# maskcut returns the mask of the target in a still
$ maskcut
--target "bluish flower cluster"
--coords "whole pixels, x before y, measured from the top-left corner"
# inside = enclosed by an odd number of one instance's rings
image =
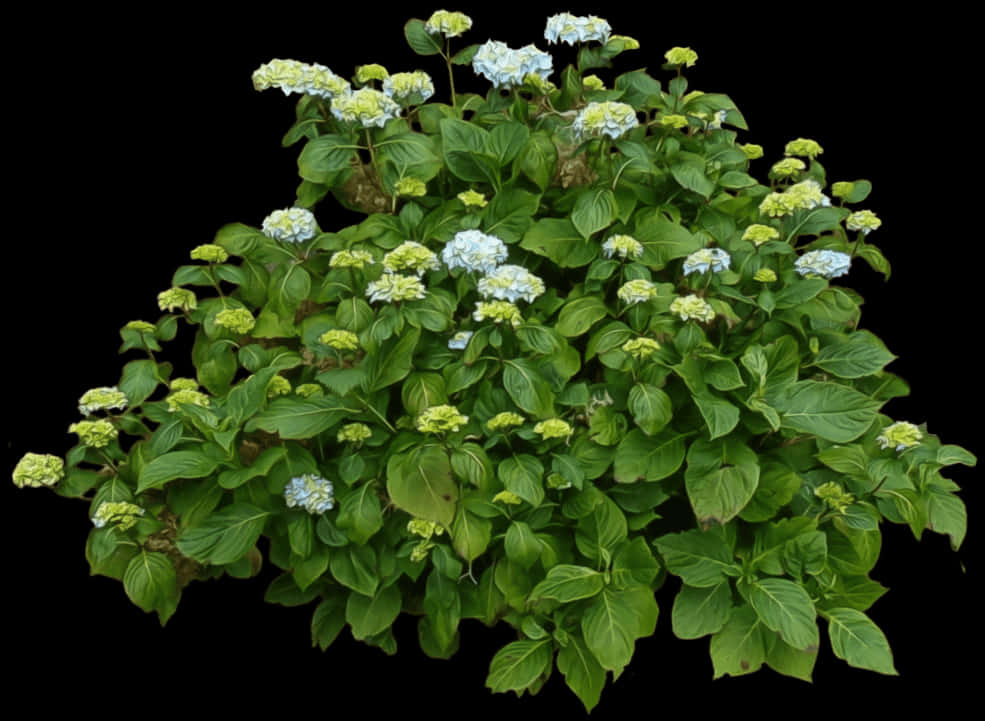
[[[714,272],[720,272],[730,267],[730,255],[724,250],[717,248],[705,248],[691,254],[685,259],[683,267],[684,275],[688,275],[693,272],[705,273],[710,269]]]
[[[283,491],[288,507],[302,507],[312,514],[319,514],[334,507],[334,488],[332,482],[313,474],[305,474],[298,477],[292,478]]]
[[[485,298],[493,297],[513,302],[522,297],[528,302],[532,302],[545,291],[545,286],[542,280],[521,266],[513,265],[501,265],[485,277],[479,280],[477,287],[479,293]]]
[[[297,243],[302,242],[314,237],[317,231],[315,216],[309,211],[303,208],[294,207],[287,209],[274,211],[263,220],[262,231],[268,237],[285,242]]]
[[[504,42],[490,40],[479,47],[473,58],[472,64],[476,73],[485,77],[497,88],[507,88],[522,85],[527,74],[532,72],[544,80],[553,72],[552,58],[548,53],[539,50],[531,44],[516,50],[509,48]]]
[[[464,350],[466,347],[473,334],[473,331],[459,331],[448,341],[448,349]]]
[[[849,270],[851,259],[849,255],[841,252],[826,250],[814,250],[806,253],[795,262],[795,270],[802,275],[815,274],[829,279],[847,274]]]
[[[607,42],[612,29],[607,21],[595,16],[576,16],[565,12],[548,18],[545,34],[545,38],[552,43],[562,42],[573,45],[577,42],[597,41],[603,43]]]
[[[506,246],[503,241],[494,236],[485,234],[477,230],[465,230],[457,233],[445,246],[442,252],[442,259],[447,266],[449,270],[459,267],[471,272],[491,273],[499,264],[507,259],[508,253]]]
[[[589,136],[606,135],[613,139],[617,139],[639,125],[634,108],[628,104],[610,101],[589,103],[574,119],[572,128],[577,138]]]

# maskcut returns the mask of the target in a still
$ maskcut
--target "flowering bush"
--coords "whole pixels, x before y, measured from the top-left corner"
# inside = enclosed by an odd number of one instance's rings
[[[555,666],[589,710],[597,703],[610,670],[616,678],[631,661],[636,639],[652,634],[658,617],[654,593],[670,574],[684,583],[667,617],[679,638],[708,638],[716,677],[770,668],[808,679],[818,650],[821,617],[835,654],[854,666],[895,674],[888,642],[864,613],[886,590],[867,576],[878,559],[883,520],[948,534],[955,549],[965,536],[965,511],[942,467],[976,460],[912,423],[885,417],[878,409],[908,387],[884,367],[895,358],[869,331],[859,331],[859,295],[832,282],[862,260],[889,277],[889,263],[868,239],[882,224],[872,211],[855,209],[871,189],[865,180],[827,184],[818,143],[798,137],[755,179],[749,169],[763,148],[736,143],[745,121],[728,96],[689,90],[683,72],[699,59],[689,47],[666,52],[668,83],[639,70],[616,76],[611,88],[590,73],[639,45],[598,18],[550,17],[543,40],[516,50],[497,40],[451,52],[450,41],[471,31],[467,16],[440,14],[404,27],[411,49],[444,59],[449,75],[470,71],[494,85],[485,97],[464,93],[437,99],[429,75],[362,64],[347,81],[323,66],[275,59],[254,73],[254,87],[297,94],[297,118],[284,143],[301,145],[296,206],[271,210],[257,226],[226,225],[158,295],[161,319],[127,323],[120,352],[147,352],[124,366],[118,386],[92,389],[79,399],[78,443],[64,458],[28,453],[14,471],[13,482],[88,500],[93,527],[85,550],[93,572],[119,579],[132,602],[168,621],[190,581],[256,574],[263,556],[283,572],[266,593],[272,603],[314,606],[312,640],[325,649],[347,625],[354,637],[393,653],[392,623],[401,611],[418,615],[421,649],[442,659],[456,652],[461,619],[509,623],[519,636],[492,658],[487,684],[494,691],[537,692]],[[174,378],[155,357],[181,320],[195,328],[195,378]],[[321,229],[333,206],[329,197],[367,218],[347,228]],[[558,72],[544,46],[577,44],[578,64]],[[682,506],[694,523],[683,532],[663,519]]]

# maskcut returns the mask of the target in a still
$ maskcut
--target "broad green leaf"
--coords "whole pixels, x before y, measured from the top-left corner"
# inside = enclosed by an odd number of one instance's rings
[[[331,596],[321,602],[315,609],[311,624],[312,646],[318,646],[323,651],[327,649],[345,626],[345,607],[341,596]]]
[[[761,470],[755,493],[746,506],[739,513],[740,518],[748,522],[759,522],[766,521],[774,517],[780,509],[791,501],[802,484],[801,478],[786,465],[775,463],[767,463]]]
[[[554,418],[555,412],[553,403],[554,397],[548,382],[540,373],[531,361],[521,358],[505,361],[503,373],[503,386],[517,406],[537,419]]]
[[[620,483],[632,483],[639,480],[654,481],[668,477],[679,469],[684,460],[686,451],[685,436],[668,430],[655,437],[648,437],[641,430],[633,429],[628,432],[617,448],[614,463],[614,479]]]
[[[423,56],[436,55],[440,53],[442,49],[439,39],[426,31],[424,21],[415,18],[407,21],[404,27],[404,34],[408,44],[415,53]]]
[[[598,243],[585,240],[568,218],[542,218],[533,224],[525,234],[520,244],[521,248],[546,257],[561,267],[571,268],[588,265],[597,257],[600,247]]]
[[[258,429],[277,434],[283,439],[302,439],[316,436],[354,415],[359,415],[365,412],[363,408],[355,406],[353,402],[329,396],[314,396],[306,399],[295,397],[285,397],[277,398],[270,402],[267,408],[248,420],[243,429],[249,432]]]
[[[529,598],[531,602],[543,599],[550,599],[563,603],[570,603],[575,601],[592,597],[600,593],[605,585],[604,577],[602,573],[583,566],[567,564],[559,564],[552,567],[548,572],[544,580],[537,584],[531,592]]]
[[[706,526],[713,522],[724,525],[738,514],[752,498],[758,485],[760,471],[757,455],[745,445],[729,438],[724,441],[695,441],[689,449],[685,480],[687,494],[699,523]]]
[[[652,635],[656,625],[658,610],[653,593],[649,588],[637,586],[621,590],[605,589],[592,600],[581,619],[581,627],[587,646],[603,668],[619,673],[632,659],[636,638]]]
[[[359,593],[351,593],[346,604],[345,617],[351,628],[353,637],[357,640],[363,640],[367,637],[380,633],[389,628],[399,615],[402,604],[402,596],[398,585],[391,585],[378,591],[372,598]]]
[[[885,635],[864,613],[852,608],[835,608],[826,610],[823,614],[828,622],[828,630],[832,648],[836,656],[846,661],[850,666],[874,671],[887,675],[899,675],[894,666],[891,650]]]
[[[577,337],[588,331],[595,323],[610,313],[603,299],[593,295],[588,295],[570,301],[561,309],[556,326],[556,331],[566,337]]]
[[[260,453],[248,467],[237,469],[230,469],[222,471],[219,475],[217,481],[220,487],[226,489],[234,489],[244,484],[248,481],[258,476],[266,476],[274,465],[286,456],[286,448],[282,446],[273,446]]]
[[[331,550],[329,566],[332,575],[339,583],[360,594],[370,597],[374,596],[379,583],[376,564],[376,554],[371,546],[351,546]]]
[[[866,331],[859,331],[849,336],[847,342],[830,345],[822,349],[814,359],[814,364],[840,378],[858,378],[876,373],[888,363],[897,357],[888,351],[880,340]]]
[[[575,536],[575,543],[580,553],[587,558],[599,564],[605,563],[620,543],[627,538],[628,528],[625,516],[616,503],[607,497],[603,497],[602,502],[595,506],[591,513],[579,520]]]
[[[502,460],[496,470],[499,478],[507,489],[535,507],[539,506],[544,497],[543,480],[544,471],[543,464],[534,456],[527,454],[521,454],[508,457]]]
[[[441,374],[432,372],[414,372],[409,375],[402,384],[401,396],[404,407],[408,413],[415,416],[432,406],[445,404],[448,400],[444,378]]]
[[[637,383],[630,391],[628,398],[628,408],[638,426],[649,436],[657,435],[670,421],[673,415],[671,400],[665,392],[654,386],[643,383]]]
[[[705,174],[702,162],[689,162],[685,161],[673,163],[670,168],[672,176],[681,186],[698,194],[708,199],[715,188],[715,184],[709,180]]]
[[[740,413],[738,408],[726,400],[716,396],[710,392],[706,391],[701,393],[694,393],[693,399],[706,423],[711,439],[722,437],[730,433],[738,423],[740,417]]]
[[[713,587],[727,581],[727,577],[739,575],[739,570],[733,560],[733,553],[724,540],[716,532],[695,529],[679,533],[666,534],[658,538],[653,542],[662,557],[668,571],[672,574],[679,576],[686,585],[697,588]]]
[[[399,381],[406,377],[411,370],[414,352],[421,334],[420,328],[412,328],[400,334],[395,338],[387,339],[378,352],[372,354],[365,360],[368,376],[368,392],[374,392]]]
[[[815,608],[809,596],[802,586],[792,581],[780,578],[761,578],[746,586],[745,596],[765,626],[779,633],[783,640],[795,648],[801,650],[817,648],[819,640]]]
[[[726,579],[713,586],[699,588],[683,585],[675,598],[672,613],[672,626],[674,634],[680,639],[694,639],[720,631],[728,621],[732,608],[732,597],[730,585]]]
[[[837,383],[806,380],[790,385],[784,393],[778,395],[773,404],[780,413],[783,427],[804,433],[813,434],[835,443],[847,443],[861,436],[871,425],[882,403],[871,399],[863,393]]]
[[[542,545],[527,523],[515,520],[510,525],[506,533],[504,541],[504,549],[508,558],[525,569],[529,569],[541,557]]]
[[[615,218],[616,206],[614,194],[609,188],[594,188],[583,191],[578,197],[571,214],[571,222],[584,239],[589,239],[591,235],[609,226]]]
[[[335,182],[338,172],[348,168],[357,148],[345,136],[328,134],[308,141],[302,150],[297,160],[300,176],[309,182],[331,184]]]
[[[602,690],[606,681],[606,672],[589,650],[582,639],[576,636],[570,636],[567,645],[560,648],[557,657],[557,665],[559,670],[563,675],[568,686],[579,698],[589,713],[599,702]]]
[[[552,662],[553,646],[550,639],[536,641],[530,640],[515,641],[500,649],[492,659],[485,685],[493,692],[505,693],[512,690],[518,695],[537,681],[540,676],[548,669]]]
[[[218,461],[214,458],[206,455],[200,451],[183,450],[170,452],[153,459],[143,467],[139,476],[137,489],[138,493],[153,488],[159,488],[169,481],[180,478],[201,478],[212,474],[218,465]]]
[[[772,645],[767,651],[766,663],[773,669],[779,673],[806,681],[811,682],[813,669],[818,655],[817,649],[799,650],[790,645],[777,635],[773,635]]]
[[[123,368],[121,378],[117,386],[126,396],[131,408],[141,405],[154,391],[159,383],[163,382],[158,372],[158,364],[151,360],[135,360],[127,363]]]
[[[338,528],[344,530],[349,538],[357,544],[363,544],[378,531],[383,527],[383,518],[380,503],[373,487],[375,482],[370,481],[355,489],[344,498],[340,505],[336,524]]]
[[[713,678],[717,679],[724,675],[738,676],[758,671],[766,659],[766,629],[752,607],[744,605],[734,609],[728,621],[721,630],[711,636],[710,653],[713,664]]]
[[[635,229],[632,235],[643,245],[644,251],[639,261],[654,270],[661,270],[671,260],[684,257],[704,247],[705,243],[682,226],[664,217],[654,210],[637,213]]]
[[[452,478],[451,467],[447,454],[439,446],[417,446],[407,454],[392,456],[387,466],[387,491],[393,503],[413,516],[438,523],[449,529],[454,519],[458,497],[458,486]]]
[[[496,124],[489,134],[489,146],[502,167],[511,162],[526,145],[530,136],[530,131],[525,124],[513,121]]]
[[[548,133],[541,131],[535,131],[530,137],[517,159],[517,165],[522,173],[539,187],[541,191],[546,191],[550,184],[555,172],[557,164],[557,149]]]
[[[967,510],[963,501],[951,492],[943,492],[935,488],[930,488],[926,497],[928,516],[928,523],[927,528],[937,533],[949,535],[952,550],[957,551],[963,542],[967,529]]]
[[[647,545],[646,539],[641,536],[637,536],[628,542],[621,545],[613,557],[612,572],[612,584],[616,586],[630,586],[637,585],[648,586],[659,573],[660,567]]]
[[[450,458],[452,469],[457,477],[481,489],[485,489],[494,474],[493,465],[483,448],[473,443],[464,443],[461,447],[454,449]]]
[[[165,553],[142,551],[130,560],[123,577],[123,583],[126,594],[134,604],[146,612],[157,610],[163,621],[166,620],[168,604],[174,602],[178,593],[176,571],[172,561]]]
[[[200,562],[216,565],[234,562],[247,553],[256,543],[270,513],[247,503],[235,503],[210,515],[199,525],[181,532],[177,539],[176,544],[181,553]]]
[[[450,530],[453,546],[458,555],[470,563],[484,552],[490,543],[492,531],[492,523],[488,520],[470,513],[460,506]]]

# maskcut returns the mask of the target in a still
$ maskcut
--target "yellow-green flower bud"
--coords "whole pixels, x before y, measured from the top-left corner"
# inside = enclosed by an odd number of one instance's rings
[[[481,321],[488,318],[498,324],[505,322],[509,322],[513,327],[520,325],[523,321],[522,315],[516,305],[504,300],[498,300],[489,302],[476,302],[476,309],[473,313],[474,320]]]
[[[753,279],[759,282],[767,283],[777,281],[777,274],[772,269],[766,268],[761,268],[754,274]]]
[[[324,389],[319,384],[313,383],[306,383],[304,384],[299,384],[294,390],[295,394],[306,398],[314,396],[324,396]]]
[[[37,454],[29,452],[23,456],[14,469],[12,477],[14,484],[20,488],[27,487],[50,487],[56,485],[64,476],[64,461],[59,457],[48,454]]]
[[[193,389],[184,389],[173,392],[164,399],[167,403],[169,412],[175,412],[179,410],[180,404],[184,403],[194,405],[201,407],[209,407],[210,403],[209,397],[205,394]]]
[[[422,71],[399,73],[392,75],[383,82],[383,93],[402,103],[419,104],[425,101],[434,94],[434,86],[431,77]]]
[[[420,278],[427,270],[439,270],[441,266],[436,254],[425,246],[415,241],[406,241],[384,255],[383,264],[385,271],[392,273],[400,271],[414,271]]]
[[[96,528],[101,528],[111,523],[117,526],[120,530],[125,531],[134,526],[137,521],[137,516],[141,516],[145,513],[144,509],[132,503],[126,502],[102,502],[91,519]]]
[[[539,422],[535,426],[534,431],[542,436],[543,439],[560,438],[566,438],[572,434],[573,430],[567,422],[561,419],[554,418]]]
[[[741,144],[737,146],[746,156],[750,160],[763,157],[764,153],[763,147],[761,145],[753,144]]]
[[[81,443],[87,446],[98,448],[107,446],[110,442],[118,437],[118,431],[109,420],[97,420],[95,421],[80,421],[69,426],[68,431],[78,434]]]
[[[459,12],[452,12],[444,10],[438,10],[431,15],[429,19],[425,22],[425,30],[430,34],[436,34],[440,33],[449,38],[459,36],[472,27],[472,19],[463,13]]]
[[[172,380],[169,385],[169,389],[174,392],[184,390],[197,390],[199,386],[198,382],[194,379],[190,378],[180,377]]]
[[[758,246],[768,241],[775,240],[780,237],[779,231],[773,227],[761,224],[752,224],[746,228],[742,236],[742,240],[750,241]]]
[[[571,487],[572,483],[556,472],[548,474],[546,481],[548,489],[563,490]]]
[[[141,332],[154,332],[156,328],[155,324],[140,320],[135,320],[127,323],[124,328]]]
[[[388,71],[381,64],[367,64],[358,67],[356,73],[356,82],[360,84],[365,84],[373,80],[377,80],[381,81],[389,77]]]
[[[462,415],[455,406],[448,405],[436,405],[428,408],[418,415],[416,422],[416,429],[423,433],[431,433],[456,432],[460,430],[461,426],[468,422],[468,416]]]
[[[282,395],[286,395],[291,393],[292,389],[290,382],[287,378],[279,375],[274,375],[268,383],[266,390],[266,398],[270,399]]]
[[[694,65],[698,57],[697,53],[688,47],[674,47],[665,53],[665,57],[670,64],[677,65],[686,65],[688,68]]]
[[[425,196],[427,193],[426,183],[418,178],[406,177],[398,181],[395,186],[395,190],[399,196],[416,197]]]
[[[85,416],[89,416],[93,411],[111,409],[126,409],[128,402],[126,395],[115,386],[95,388],[86,391],[79,400],[79,412]]]
[[[605,90],[604,82],[596,75],[592,74],[584,77],[582,81],[584,89],[591,91],[598,91]]]
[[[412,549],[410,556],[410,561],[416,563],[425,560],[428,556],[431,549],[436,545],[432,542],[424,540]]]
[[[660,349],[660,345],[654,340],[647,338],[636,338],[628,341],[621,346],[622,351],[630,354],[637,359],[645,358],[650,356],[655,352]]]
[[[772,165],[771,172],[774,176],[783,178],[792,176],[805,170],[806,166],[804,162],[798,158],[786,158]]]
[[[366,425],[362,423],[352,423],[344,426],[337,435],[337,442],[342,443],[348,442],[357,443],[367,439],[371,437],[372,433],[371,429]]]
[[[434,536],[439,536],[443,534],[444,528],[439,524],[433,521],[415,518],[408,522],[407,528],[408,532],[422,537],[426,540]]]
[[[459,193],[456,197],[469,209],[479,209],[487,206],[488,202],[483,194],[482,194],[470,189],[470,190]]]
[[[361,250],[343,250],[335,253],[330,258],[329,264],[330,268],[351,267],[361,269],[367,264],[374,264],[373,256],[367,251]]]
[[[623,234],[618,234],[609,237],[603,244],[603,253],[607,258],[611,258],[617,254],[623,258],[631,257],[636,258],[641,257],[644,251],[643,245],[637,240],[631,236]]]
[[[330,346],[338,350],[344,350],[353,351],[358,349],[359,345],[359,340],[357,334],[347,330],[342,330],[334,329],[325,332],[319,338],[319,342]]]
[[[692,318],[704,322],[708,322],[714,319],[716,313],[706,301],[695,294],[689,294],[691,295],[675,297],[670,306],[670,312],[677,314],[684,322]]]
[[[630,50],[639,49],[640,45],[639,41],[629,36],[619,35],[611,35],[608,42],[619,41],[623,43],[623,50]]]
[[[860,231],[865,235],[880,227],[883,222],[871,210],[862,210],[851,214],[846,220],[846,228],[849,230],[856,230]]]
[[[492,499],[494,503],[499,502],[508,505],[518,505],[523,502],[521,498],[512,492],[507,490],[505,490],[496,494]]]
[[[837,512],[844,513],[846,508],[854,502],[852,494],[845,492],[843,488],[836,482],[827,482],[815,488],[814,495],[820,499],[828,506]]]
[[[366,294],[371,302],[381,301],[394,302],[423,299],[426,295],[426,290],[419,277],[387,272],[367,285]]]
[[[880,444],[883,449],[894,447],[896,451],[902,451],[914,446],[918,445],[923,435],[919,428],[915,424],[907,422],[896,422],[885,428],[881,434],[876,439]]]
[[[686,127],[688,124],[687,119],[684,115],[676,114],[670,114],[664,115],[660,118],[660,123],[664,126],[673,127],[678,129]]]
[[[182,288],[174,287],[158,294],[158,302],[159,308],[163,311],[170,311],[176,308],[187,311],[197,308],[197,300],[195,295],[192,291]]]
[[[218,245],[212,244],[202,244],[191,250],[190,255],[192,259],[205,261],[211,263],[224,263],[228,258],[228,253],[225,249]]]
[[[535,89],[540,93],[545,95],[554,91],[558,88],[554,83],[535,72],[529,72],[524,75],[522,80],[524,84]]]
[[[792,213],[793,211],[787,204],[783,193],[773,192],[766,196],[759,205],[759,209],[762,214],[771,217],[781,217]]]
[[[804,156],[813,159],[818,155],[823,153],[823,149],[816,141],[802,138],[788,142],[785,148],[784,154],[788,156]]]
[[[850,195],[853,191],[855,186],[855,182],[842,181],[832,183],[831,190],[831,194],[835,197],[840,198],[844,198]]]
[[[215,319],[215,324],[227,328],[236,333],[241,334],[247,334],[255,325],[255,319],[251,312],[244,308],[235,308],[233,309],[225,309],[216,314]]]
[[[487,421],[487,428],[491,431],[496,432],[515,426],[523,424],[526,420],[521,415],[511,412],[500,412]]]

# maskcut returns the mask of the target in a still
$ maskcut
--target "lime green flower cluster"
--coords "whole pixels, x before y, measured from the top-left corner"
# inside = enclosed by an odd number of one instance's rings
[[[366,293],[371,303],[380,300],[389,302],[422,299],[426,296],[426,291],[419,277],[409,276],[390,272],[384,274],[378,279],[368,284]]]
[[[753,242],[757,246],[769,241],[778,239],[780,235],[778,230],[770,226],[759,224],[752,224],[746,228],[742,236],[742,240]]]
[[[846,508],[854,502],[854,497],[849,493],[845,492],[843,488],[836,482],[827,482],[817,487],[814,492],[814,495],[823,501],[827,506],[836,511],[843,514]]]
[[[511,491],[505,490],[496,494],[493,498],[493,502],[500,502],[507,505],[519,505],[523,502],[521,498]]]
[[[135,320],[127,323],[124,328],[129,330],[133,330],[141,332],[154,332],[156,328],[155,324],[140,320]]]
[[[176,308],[185,311],[192,310],[197,307],[197,300],[195,295],[192,291],[182,288],[174,287],[158,294],[157,298],[159,307],[163,311],[170,311]]]
[[[410,197],[419,197],[427,195],[426,183],[420,179],[409,177],[400,179],[395,185],[394,189],[399,196]]]
[[[361,269],[367,264],[374,264],[373,256],[367,251],[363,250],[341,250],[333,254],[330,259],[329,264],[330,268],[344,268],[349,267]]]
[[[784,154],[788,156],[802,156],[807,157],[813,160],[816,156],[822,154],[823,150],[819,144],[815,141],[809,139],[800,138],[786,143]]]
[[[551,472],[546,479],[547,488],[558,490],[563,490],[571,487],[572,483],[556,472]]]
[[[103,419],[94,421],[81,421],[70,425],[68,431],[78,434],[81,443],[87,446],[98,448],[107,446],[112,441],[118,437],[118,431],[110,421]]]
[[[589,136],[605,135],[613,139],[617,139],[639,125],[635,109],[629,104],[611,101],[604,102],[591,102],[577,115],[572,125],[575,136],[581,138]]]
[[[353,332],[346,330],[333,329],[325,332],[319,338],[319,342],[339,350],[346,350],[353,351],[358,349],[359,345],[358,335]]]
[[[596,75],[592,74],[584,77],[582,81],[583,88],[590,91],[598,91],[605,90],[604,82]]]
[[[804,162],[798,158],[786,158],[773,165],[770,172],[775,176],[783,178],[790,177],[805,170],[806,166]]]
[[[519,326],[523,321],[522,316],[517,306],[509,301],[501,300],[494,300],[496,301],[484,302],[480,301],[476,302],[476,309],[473,313],[474,320],[478,321],[482,321],[488,318],[498,324],[505,322],[509,322],[513,327]]]
[[[663,116],[659,119],[661,125],[680,129],[686,127],[688,123],[686,116],[678,114],[668,114]]]
[[[631,236],[622,234],[618,234],[609,237],[603,244],[603,253],[607,258],[611,258],[617,254],[622,258],[632,257],[637,258],[641,257],[644,251],[643,245],[637,240]]]
[[[907,422],[895,422],[884,429],[883,431],[876,439],[880,444],[883,449],[894,447],[896,451],[902,451],[914,446],[918,445],[923,436],[922,432],[915,424]]]
[[[215,319],[215,324],[227,328],[232,331],[239,334],[247,334],[255,326],[256,320],[250,311],[244,308],[234,308],[232,309],[225,309],[216,314]]]
[[[362,85],[370,82],[374,80],[383,81],[390,76],[385,67],[379,64],[366,64],[358,67],[355,75],[356,82]]]
[[[91,520],[96,528],[102,528],[111,523],[115,525],[122,531],[128,530],[136,524],[138,516],[144,516],[145,510],[141,507],[129,502],[102,502]]]
[[[366,424],[360,423],[352,423],[344,426],[337,435],[337,443],[343,443],[348,442],[355,443],[359,443],[371,437],[372,433],[371,429]]]
[[[871,210],[861,210],[851,214],[846,220],[846,228],[850,230],[855,230],[860,231],[865,235],[880,227],[883,222]]]
[[[64,476],[64,461],[59,457],[49,454],[37,454],[29,452],[23,456],[14,469],[12,476],[14,484],[19,488],[28,487],[50,487],[56,485]]]
[[[422,71],[396,73],[383,81],[383,92],[388,96],[402,103],[419,104],[433,96],[435,89],[430,75]]]
[[[553,418],[537,423],[534,428],[534,431],[542,436],[545,440],[553,438],[567,438],[573,433],[573,429],[566,421],[557,418]]]
[[[704,322],[708,322],[714,319],[715,315],[714,311],[706,301],[695,294],[691,294],[687,296],[679,296],[674,299],[670,306],[670,312],[679,316],[681,320],[686,321],[692,318]]]
[[[677,65],[686,65],[688,68],[694,65],[698,57],[697,53],[689,47],[674,47],[665,53],[665,57],[670,64]]]
[[[487,428],[491,431],[495,432],[523,424],[525,420],[522,415],[512,412],[500,412],[487,421]]]
[[[400,271],[413,271],[420,277],[428,270],[439,270],[441,265],[435,253],[420,243],[413,241],[407,241],[385,254],[383,260],[383,266],[386,271],[392,273]]]
[[[460,430],[461,426],[468,422],[468,416],[462,415],[455,406],[447,405],[437,405],[428,408],[418,415],[416,422],[416,429],[423,433],[433,433],[456,432]]]
[[[351,123],[358,123],[362,128],[377,127],[383,128],[387,121],[398,116],[400,111],[400,106],[385,93],[369,87],[365,87],[356,91],[338,96],[332,103],[331,111],[338,120]]]
[[[318,383],[305,383],[297,385],[294,390],[295,394],[306,398],[316,396],[324,396],[324,389]]]
[[[628,341],[621,346],[621,350],[631,355],[637,359],[647,358],[661,348],[658,342],[649,338],[636,338]]]
[[[199,388],[199,384],[195,379],[183,377],[179,377],[172,380],[169,385],[169,389],[174,392],[185,390],[196,390]]]
[[[830,205],[830,201],[822,194],[820,185],[814,180],[810,178],[787,188],[784,192],[775,192],[768,195],[760,204],[759,208],[760,212],[771,217],[779,217],[792,214],[799,210],[812,209],[820,205]]]
[[[210,403],[209,397],[205,394],[196,390],[185,388],[174,392],[170,394],[164,399],[167,403],[169,412],[174,412],[178,411],[182,403],[204,407],[209,407]]]
[[[444,10],[438,10],[432,14],[425,24],[425,29],[430,35],[441,33],[447,38],[456,37],[462,34],[471,28],[472,24],[472,19],[463,13],[459,12],[452,12]]]
[[[328,99],[347,93],[351,87],[347,81],[331,72],[328,68],[318,64],[309,64],[287,59],[273,59],[268,63],[260,66],[252,75],[253,87],[259,91],[274,87],[281,89],[285,95],[292,93],[305,94]]]
[[[129,402],[126,396],[117,386],[93,388],[85,392],[79,400],[78,408],[80,413],[87,417],[96,410],[117,409],[124,410]]]
[[[409,521],[407,527],[407,531],[413,535],[417,535],[427,540],[434,536],[441,536],[444,532],[444,528],[439,524],[433,521],[415,518]]]
[[[771,269],[767,268],[761,268],[754,274],[753,279],[763,283],[774,282],[778,279],[776,273]]]
[[[749,160],[761,158],[764,154],[764,148],[760,145],[750,143],[748,144],[741,144],[737,146],[746,156]]]
[[[855,182],[842,181],[832,183],[831,190],[832,196],[839,198],[844,198],[850,195],[853,191],[855,186]]]
[[[478,209],[486,207],[489,204],[484,195],[471,189],[460,193],[456,197],[469,209]]]
[[[618,298],[624,302],[630,305],[649,301],[657,296],[657,292],[655,284],[644,279],[635,279],[625,283],[617,292]]]
[[[228,252],[220,246],[215,244],[204,244],[193,248],[190,252],[190,257],[195,260],[200,260],[211,263],[224,263],[228,258]]]
[[[290,382],[287,378],[279,375],[275,375],[271,379],[266,388],[266,398],[270,399],[278,396],[290,394],[292,390]]]

